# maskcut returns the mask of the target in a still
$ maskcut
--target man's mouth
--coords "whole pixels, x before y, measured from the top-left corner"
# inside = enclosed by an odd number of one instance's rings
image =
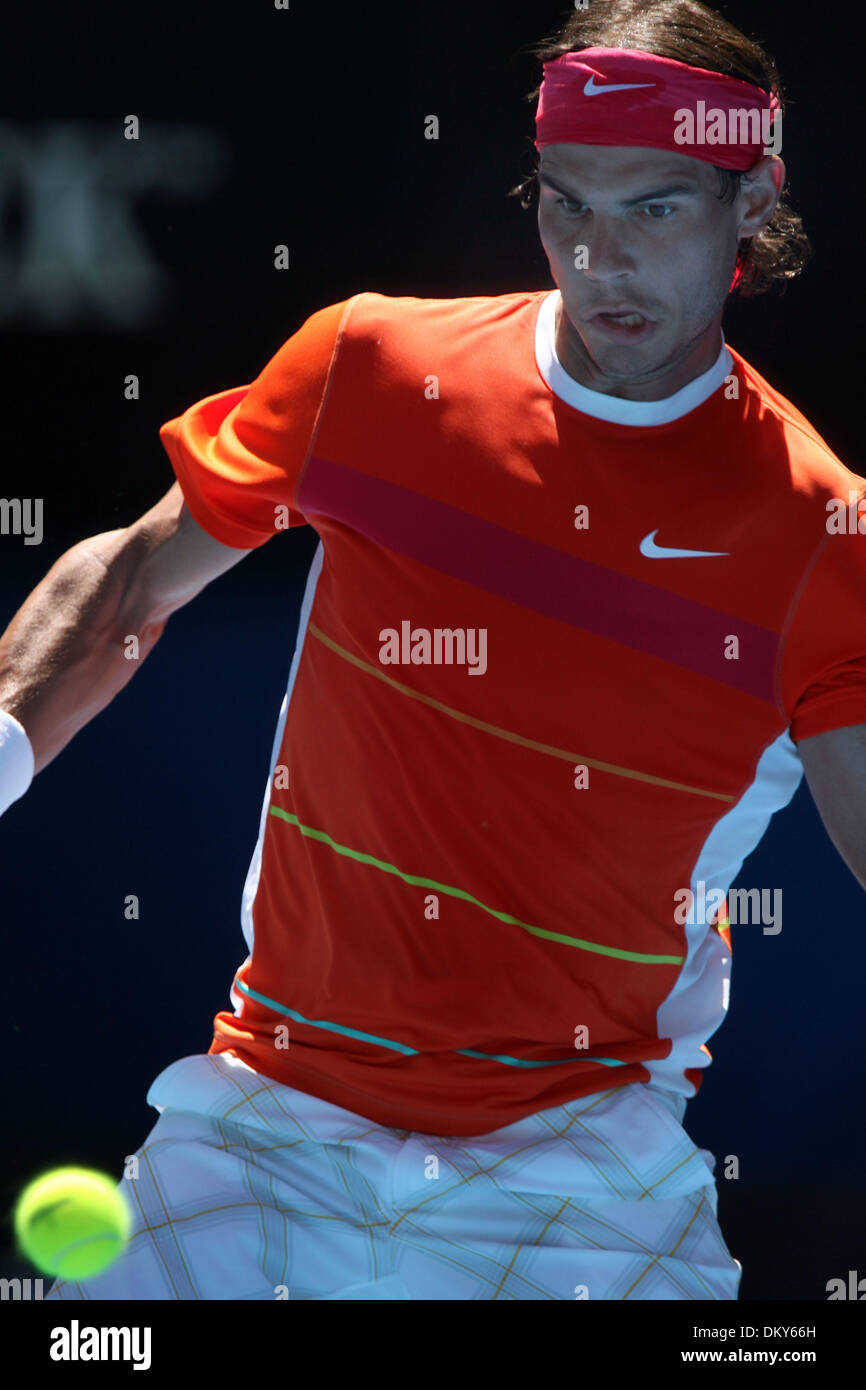
[[[590,321],[594,327],[602,329],[606,333],[619,338],[634,339],[647,335],[653,331],[656,323],[637,310],[627,310],[616,312],[603,311],[595,314]]]
[[[636,313],[613,314],[603,313],[598,316],[612,322],[617,323],[626,327],[637,327],[647,321],[643,315]]]

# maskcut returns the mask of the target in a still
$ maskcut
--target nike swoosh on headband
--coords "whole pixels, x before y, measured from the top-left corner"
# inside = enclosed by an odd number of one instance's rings
[[[593,73],[585,85],[583,93],[587,96],[592,96],[608,92],[627,90],[648,87],[653,87],[657,85],[656,83],[631,84],[613,84],[602,86],[595,85],[595,76]]]
[[[658,528],[640,541],[640,551],[646,558],[672,558],[705,557],[728,556],[730,552],[707,552],[694,550],[660,547],[655,544],[655,538],[658,533]]]

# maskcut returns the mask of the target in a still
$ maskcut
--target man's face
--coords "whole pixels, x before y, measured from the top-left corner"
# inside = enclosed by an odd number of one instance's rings
[[[713,364],[719,352],[721,316],[735,267],[739,237],[755,234],[772,213],[785,169],[778,157],[764,158],[755,192],[741,192],[730,205],[720,202],[718,173],[707,161],[663,150],[566,144],[547,145],[540,151],[538,227],[554,280],[562,295],[564,319],[558,338],[566,346],[565,369],[591,388],[642,399],[658,399],[675,391]],[[634,308],[651,321],[634,330],[597,317],[601,311]],[[774,162],[782,171],[769,172]],[[579,269],[574,262],[583,253]]]

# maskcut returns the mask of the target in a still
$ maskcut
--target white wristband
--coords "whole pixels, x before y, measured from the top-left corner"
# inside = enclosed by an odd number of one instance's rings
[[[32,746],[24,728],[15,717],[4,711],[0,711],[0,816],[4,813],[12,803],[24,795],[33,780],[35,768],[35,759]]]

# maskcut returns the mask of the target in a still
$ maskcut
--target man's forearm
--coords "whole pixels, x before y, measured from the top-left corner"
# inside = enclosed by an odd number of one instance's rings
[[[85,724],[105,707],[134,674],[163,631],[167,618],[158,623],[142,622],[129,587],[132,560],[124,530],[87,538],[62,555],[25,600],[0,638],[0,709],[14,716],[24,728],[33,747],[36,773],[46,766]],[[136,636],[138,653],[125,638]]]

